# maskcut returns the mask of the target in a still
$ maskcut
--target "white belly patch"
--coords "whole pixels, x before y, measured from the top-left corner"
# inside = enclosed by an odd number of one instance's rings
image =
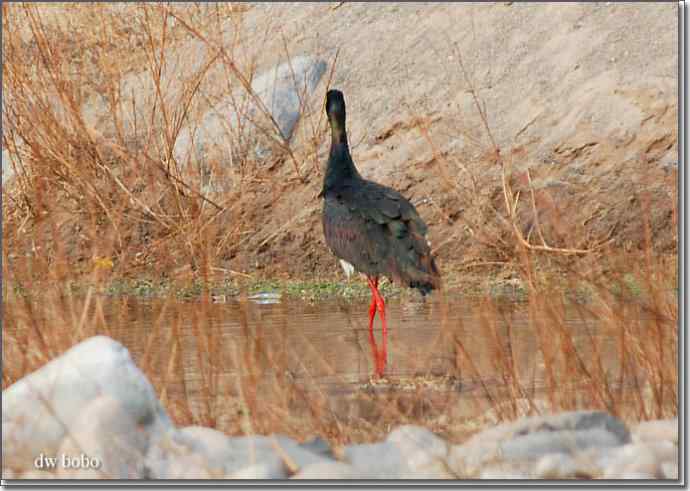
[[[347,278],[349,278],[354,272],[354,266],[348,262],[341,259],[340,263],[344,271]]]

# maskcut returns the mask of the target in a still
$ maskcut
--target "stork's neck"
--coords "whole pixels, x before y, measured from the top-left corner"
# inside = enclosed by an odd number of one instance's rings
[[[360,176],[352,160],[349,149],[346,130],[344,121],[338,121],[334,118],[330,118],[331,132],[332,139],[327,168],[324,180],[323,193],[336,187],[341,183],[352,178],[359,178]]]
[[[331,151],[332,151],[334,147],[341,144],[347,147],[348,143],[347,138],[347,133],[345,120],[344,115],[337,114],[330,114],[329,117],[329,122],[331,129],[331,138],[332,136]]]

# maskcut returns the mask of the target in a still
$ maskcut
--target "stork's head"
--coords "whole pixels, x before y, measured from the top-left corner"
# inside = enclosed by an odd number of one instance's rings
[[[329,90],[326,95],[326,112],[332,126],[334,123],[344,128],[346,116],[346,110],[344,97],[342,92],[334,89],[335,90]]]

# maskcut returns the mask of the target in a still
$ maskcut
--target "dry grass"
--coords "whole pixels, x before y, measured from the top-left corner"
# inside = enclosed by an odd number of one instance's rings
[[[317,381],[291,375],[293,353],[276,348],[287,340],[266,337],[260,322],[253,322],[243,302],[242,333],[228,340],[211,312],[208,286],[221,274],[239,282],[242,276],[217,266],[246,246],[263,212],[257,209],[257,193],[269,204],[307,175],[314,177],[306,192],[318,187],[318,148],[325,131],[325,120],[305,102],[299,149],[288,147],[269,118],[255,121],[259,135],[275,149],[270,163],[252,157],[254,144],[241,127],[228,128],[226,146],[233,149],[234,164],[228,169],[209,161],[204,168],[175,161],[173,150],[181,129],[226,93],[240,93],[235,105],[239,115],[255,97],[250,86],[258,61],[238,42],[222,45],[221,17],[241,26],[242,9],[229,4],[202,6],[125,5],[51,6],[4,4],[3,148],[10,150],[17,184],[3,196],[3,296],[4,302],[3,389],[84,338],[100,333],[126,340],[123,326],[106,320],[106,311],[125,317],[132,307],[126,299],[108,299],[101,294],[114,277],[145,276],[183,283],[201,278],[200,302],[192,309],[171,297],[162,302],[139,347],[129,346],[178,425],[203,424],[234,434],[282,432],[302,439],[318,433],[335,444],[378,439],[395,424],[420,423],[459,441],[485,421],[509,419],[547,409],[600,408],[631,420],[676,416],[678,403],[677,294],[676,263],[655,252],[650,201],[641,191],[637,203],[645,234],[635,253],[613,247],[606,232],[592,237],[584,223],[574,224],[560,211],[543,214],[555,201],[546,189],[534,190],[529,171],[512,170],[520,150],[504,155],[493,141],[481,102],[476,98],[481,133],[472,137],[485,151],[485,164],[497,170],[493,173],[473,171],[472,163],[450,164],[427,137],[436,159],[438,175],[468,208],[437,248],[449,246],[466,234],[487,260],[513,272],[524,285],[528,335],[535,340],[534,355],[525,367],[514,351],[515,330],[503,304],[491,296],[483,298],[477,331],[490,354],[492,381],[483,373],[477,353],[468,348],[463,326],[444,321],[442,338],[453,346],[453,363],[446,371],[474,390],[458,393],[410,379],[407,391],[370,387],[338,401],[316,388]],[[161,77],[170,45],[194,39],[207,47],[207,55],[173,92]],[[123,79],[134,70],[142,70],[155,94],[147,107],[133,107],[135,99],[122,92]],[[97,94],[106,100],[109,134],[95,132],[82,107]],[[229,184],[223,193],[206,193],[208,179]],[[204,79],[215,75],[226,81],[215,94]],[[426,373],[436,353],[430,349],[419,370]],[[76,295],[69,286],[76,283],[90,286]],[[328,360],[322,359],[318,372],[331,373]],[[676,195],[671,193],[674,226],[677,220]],[[271,247],[271,236],[257,239],[262,248]],[[539,376],[523,376],[537,365]]]
[[[241,43],[241,24],[237,18],[231,40],[218,19],[234,19],[242,13],[229,4],[207,5],[184,9],[148,5],[122,6],[100,4],[87,7],[65,7],[64,15],[46,16],[53,8],[24,5],[5,6],[4,91],[6,98],[3,114],[3,147],[9,150],[17,184],[5,197],[4,216],[5,245],[15,252],[32,249],[35,240],[54,244],[45,253],[53,263],[50,276],[61,280],[73,273],[80,275],[89,270],[91,258],[109,257],[120,276],[135,276],[144,272],[156,277],[187,273],[204,277],[210,274],[209,266],[236,253],[245,244],[257,214],[255,196],[257,190],[275,200],[284,192],[271,176],[277,172],[289,178],[302,178],[306,169],[314,169],[314,147],[308,143],[301,148],[303,155],[296,156],[277,130],[277,125],[249,85],[255,74],[257,60]],[[232,153],[232,166],[223,166],[211,155],[206,162],[176,160],[174,147],[184,125],[197,128],[205,111],[228,92],[239,124],[229,124],[220,146]],[[320,114],[310,116],[306,99],[302,101],[304,117],[300,129],[307,140],[318,143],[325,126]],[[269,162],[258,161],[254,150],[258,142],[274,150]],[[186,43],[192,53],[176,53],[172,46],[174,41]],[[72,40],[74,25],[81,27],[79,44]],[[18,264],[24,259],[11,254],[8,258]],[[251,101],[259,110],[250,113]],[[69,264],[69,272],[57,265]]]

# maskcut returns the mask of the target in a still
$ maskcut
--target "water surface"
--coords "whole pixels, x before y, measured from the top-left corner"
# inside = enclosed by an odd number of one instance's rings
[[[387,364],[384,381],[377,381],[374,376],[374,360],[368,334],[368,301],[330,300],[312,304],[268,294],[242,300],[180,302],[127,298],[103,299],[106,324],[111,335],[126,345],[135,359],[156,380],[165,382],[167,399],[187,399],[192,405],[210,394],[226,393],[237,396],[249,381],[260,396],[275,389],[275,384],[295,383],[306,392],[318,392],[337,399],[367,389],[413,389],[425,384],[439,392],[475,395],[490,388],[498,389],[511,383],[506,377],[516,377],[533,395],[544,387],[548,376],[542,354],[545,348],[558,351],[558,346],[543,346],[561,338],[553,320],[530,317],[527,305],[518,303],[488,304],[460,298],[449,299],[445,309],[440,298],[403,300],[392,299],[387,302],[388,340]],[[577,304],[563,309],[564,327],[580,356],[601,359],[610,372],[616,369],[616,339],[600,322]],[[381,326],[378,317],[374,325],[375,340],[380,348]]]

